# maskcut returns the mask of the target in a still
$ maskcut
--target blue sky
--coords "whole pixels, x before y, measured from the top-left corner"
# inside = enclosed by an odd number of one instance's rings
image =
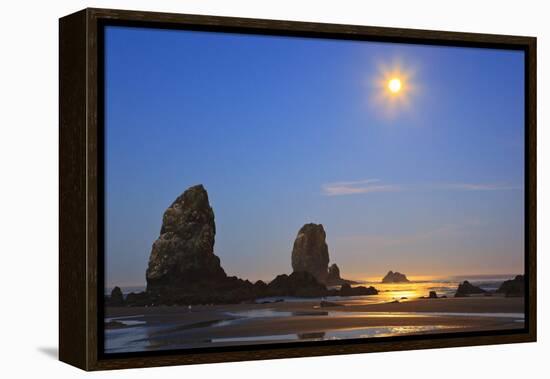
[[[113,27],[106,28],[106,134],[106,284],[133,285],[145,284],[145,271],[152,244],[159,234],[163,211],[189,186],[201,183],[207,188],[215,214],[217,230],[215,250],[228,274],[251,279],[271,279],[277,274],[290,272],[290,254],[297,231],[306,222],[322,223],[327,233],[331,262],[339,265],[344,275],[351,278],[381,276],[390,269],[416,275],[519,273],[523,271],[524,220],[523,53],[518,51],[379,43]],[[402,100],[388,112],[388,99],[380,99],[386,88],[377,86],[387,71],[397,67],[404,80]]]

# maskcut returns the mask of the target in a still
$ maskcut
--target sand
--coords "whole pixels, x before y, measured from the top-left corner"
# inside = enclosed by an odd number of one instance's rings
[[[319,301],[284,302],[265,304],[212,305],[186,307],[181,306],[165,307],[146,307],[106,308],[106,318],[115,317],[123,322],[132,321],[136,324],[117,331],[106,331],[107,346],[118,352],[132,336],[133,330],[142,334],[132,342],[133,349],[148,350],[258,343],[289,342],[299,340],[312,340],[342,338],[377,337],[389,335],[399,335],[518,329],[524,327],[523,317],[524,307],[523,298],[478,297],[473,298],[418,299],[396,303],[372,304],[346,304],[345,300],[338,302],[341,306],[319,308]],[[125,339],[117,340],[122,335]]]

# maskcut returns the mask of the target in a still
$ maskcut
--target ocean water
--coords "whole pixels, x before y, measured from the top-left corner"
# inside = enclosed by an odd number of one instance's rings
[[[496,291],[502,282],[514,278],[516,274],[507,274],[505,275],[484,275],[458,276],[428,280],[413,280],[408,283],[384,284],[379,281],[363,281],[353,286],[372,286],[378,289],[380,293],[374,296],[354,297],[362,302],[371,302],[375,303],[399,300],[407,300],[401,298],[414,299],[423,296],[428,296],[430,291],[436,291],[439,296],[453,297],[459,284],[465,280],[487,291]],[[126,295],[131,292],[137,293],[145,290],[145,285],[138,285],[134,286],[121,286],[122,294]],[[258,299],[258,301],[266,301],[280,299],[288,301],[303,301],[308,299],[302,298],[280,297],[276,298],[266,298]],[[105,295],[110,295],[113,286],[105,287]],[[331,300],[328,296],[325,300]]]
[[[503,281],[514,278],[515,275],[510,275],[488,276],[468,276],[444,278],[440,279],[411,281],[407,283],[391,283],[385,284],[378,281],[365,281],[352,286],[373,286],[379,291],[378,295],[343,297],[338,296],[334,297],[312,298],[284,297],[274,297],[262,298],[255,300],[259,303],[284,300],[289,302],[316,301],[324,300],[329,301],[340,301],[344,300],[348,304],[369,304],[384,303],[394,301],[401,301],[414,300],[424,296],[427,297],[430,291],[436,291],[438,296],[453,297],[460,283],[467,280],[474,285],[479,287],[487,291],[493,292],[497,290]]]

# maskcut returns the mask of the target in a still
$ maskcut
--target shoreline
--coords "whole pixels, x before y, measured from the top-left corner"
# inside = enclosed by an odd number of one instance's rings
[[[356,304],[352,297],[339,300],[331,300],[331,302],[342,306],[322,308],[334,311],[344,310],[349,311],[376,312],[460,312],[467,308],[474,313],[514,313],[523,312],[524,298],[520,297],[486,296],[470,297],[426,299],[416,299],[404,300],[397,303],[393,302],[365,304]],[[316,309],[312,306],[319,305],[320,301],[316,298],[311,300],[289,301],[261,303],[222,304],[183,306],[167,306],[163,305],[146,307],[142,306],[105,307],[105,317],[119,317],[140,314],[153,314],[157,313],[174,314],[186,314],[199,311],[218,310],[238,310],[244,308],[250,309],[273,308],[280,310]]]
[[[520,329],[524,327],[524,298],[470,297],[464,298],[424,299],[410,300],[398,303],[370,304],[345,304],[345,301],[334,301],[338,306],[320,307],[318,301],[283,302],[263,304],[207,305],[189,307],[179,306],[133,307],[107,307],[105,311],[106,320],[129,324],[121,328],[106,329],[106,351],[129,351],[220,346],[312,340],[359,338],[374,338],[392,335],[402,335]]]

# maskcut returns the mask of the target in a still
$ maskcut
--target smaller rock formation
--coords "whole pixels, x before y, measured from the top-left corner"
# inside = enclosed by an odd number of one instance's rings
[[[260,280],[259,280],[254,283],[254,288],[259,292],[257,293],[262,293],[267,290],[267,285],[264,281]]]
[[[152,305],[150,297],[146,292],[142,292],[136,293],[130,292],[126,297],[126,304],[129,306],[147,306]]]
[[[340,276],[340,271],[339,267],[335,264],[333,264],[328,268],[327,283],[329,285],[335,285],[342,284],[342,279]]]
[[[466,280],[461,284],[458,286],[456,294],[455,292],[455,297],[465,297],[476,294],[482,294],[486,293],[486,291],[478,287],[473,285]]]
[[[404,283],[409,282],[409,281],[406,276],[407,275],[397,272],[389,271],[386,275],[382,280],[382,283]]]
[[[267,285],[267,292],[269,296],[299,296],[308,297],[325,296],[327,292],[326,287],[317,280],[311,273],[304,271],[296,271],[289,275],[283,274],[278,276]]]
[[[503,282],[497,291],[497,293],[501,293],[508,297],[523,297],[525,294],[525,283],[523,275],[518,275],[512,280],[508,280]]]
[[[372,286],[368,287],[361,286],[351,287],[351,285],[347,283],[346,283],[342,285],[338,294],[341,296],[355,296],[374,295],[378,294],[378,290]]]
[[[329,286],[336,286],[346,284],[358,284],[358,282],[342,278],[340,275],[340,270],[337,264],[332,264],[328,269],[328,273],[326,281],[326,285]]]
[[[436,291],[430,291],[429,294],[428,298],[430,299],[434,299],[438,298]]]
[[[106,300],[106,305],[111,306],[123,306],[124,304],[124,299],[123,294],[121,290],[118,286],[115,286],[111,292],[111,294]]]

